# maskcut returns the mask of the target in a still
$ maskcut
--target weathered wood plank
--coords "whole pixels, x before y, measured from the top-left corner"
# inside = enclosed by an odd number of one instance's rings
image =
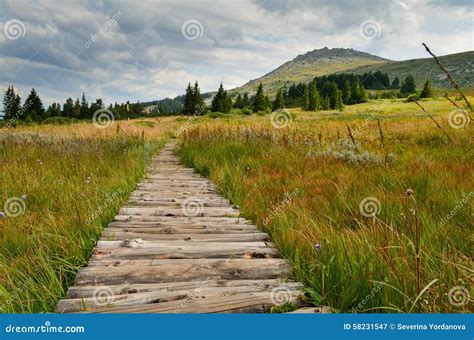
[[[190,261],[184,261],[181,263],[170,263],[166,261],[157,261],[151,265],[129,265],[113,267],[101,266],[97,266],[81,268],[77,274],[75,284],[81,285],[102,284],[100,285],[119,284],[124,282],[145,283],[170,282],[176,281],[177,277],[181,281],[216,279],[236,280],[239,279],[274,279],[291,274],[291,267],[286,260],[278,259],[256,259],[252,260],[242,259],[234,259],[230,260],[220,259],[210,264],[207,259],[205,263]]]
[[[126,306],[104,307],[96,309],[87,310],[88,313],[260,313],[269,312],[270,308],[275,305],[273,296],[271,292],[258,292],[254,293],[239,294],[234,296],[211,296],[206,298],[194,297],[187,299],[162,303],[138,305]],[[301,305],[298,294],[290,294],[288,301],[297,305]]]
[[[108,240],[99,240],[96,246],[97,249],[130,248],[159,249],[174,249],[179,248],[183,250],[190,249],[200,248],[213,249],[228,249],[244,247],[254,248],[263,247],[267,247],[267,243],[261,241],[249,242],[214,242],[212,241],[202,242],[198,244],[193,244],[187,241],[176,240],[172,241],[165,240],[163,241],[147,241],[140,238],[134,238],[136,239],[116,240],[118,241]]]
[[[240,246],[232,247],[215,247],[218,249],[207,249],[201,245],[192,244],[185,247],[172,247],[150,248],[111,248],[95,249],[91,258],[118,259],[132,259],[136,258],[149,259],[185,259],[208,258],[255,258],[278,257],[278,251],[273,247],[244,247]]]
[[[209,242],[213,241],[226,242],[241,242],[264,241],[270,240],[268,234],[255,232],[256,233],[232,233],[228,234],[220,233],[208,233],[204,234],[202,233],[198,234],[194,233],[182,234],[171,234],[143,233],[121,232],[106,230],[104,230],[101,240],[122,240],[134,238],[140,238],[147,241],[164,240],[169,240],[171,241],[178,240],[190,242]]]
[[[248,285],[229,287],[208,287],[206,281],[203,281],[203,286],[190,290],[190,289],[169,291],[165,290],[156,290],[149,292],[145,292],[129,294],[116,294],[107,286],[97,287],[95,296],[90,297],[62,300],[57,306],[56,311],[62,313],[85,311],[96,308],[118,306],[126,306],[163,303],[173,301],[181,301],[186,302],[196,298],[204,299],[205,298],[234,296],[238,294],[246,293],[265,292],[271,292],[273,288],[266,285]],[[292,282],[284,285],[278,286],[288,294],[300,295],[298,290],[302,288],[301,284]],[[105,296],[98,296],[101,290],[105,292]]]
[[[191,291],[203,287],[209,287],[228,288],[249,286],[256,287],[256,289],[272,289],[279,286],[292,284],[301,286],[301,284],[296,282],[286,282],[281,279],[253,280],[224,280],[209,279],[205,280],[198,280],[178,282],[152,283],[143,284],[133,283],[123,283],[116,285],[110,285],[106,286],[109,291],[116,295],[130,294],[157,291],[167,291],[169,292],[185,290]],[[67,297],[71,299],[92,297],[98,292],[96,291],[104,286],[98,285],[84,285],[80,286],[71,286],[67,292]]]

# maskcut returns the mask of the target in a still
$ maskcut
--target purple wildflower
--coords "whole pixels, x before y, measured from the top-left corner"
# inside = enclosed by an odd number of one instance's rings
[[[0,211],[0,217],[5,217],[5,213],[2,211]]]
[[[316,251],[320,251],[321,247],[320,243],[316,243],[314,246],[314,248]]]
[[[24,194],[20,196],[21,200],[25,201],[27,199],[27,195],[25,194]]]

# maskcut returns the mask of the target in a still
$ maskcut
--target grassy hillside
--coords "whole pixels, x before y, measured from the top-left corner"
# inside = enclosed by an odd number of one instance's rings
[[[241,87],[234,90],[237,92],[242,93],[246,92],[253,93],[260,82],[264,84],[265,89],[270,95],[275,94],[277,90],[287,84],[298,82],[308,82],[317,76],[340,72],[369,65],[385,63],[389,61],[383,58],[350,49],[338,48],[330,49],[326,48],[311,51],[303,55],[300,55],[260,78],[250,81]]]
[[[319,50],[315,50],[299,56],[260,78],[251,81],[233,91],[240,93],[248,92],[253,93],[261,81],[264,85],[265,91],[271,96],[275,94],[278,89],[293,83],[308,82],[317,76],[339,73],[351,73],[362,74],[366,72],[380,71],[388,74],[391,80],[397,76],[402,80],[410,73],[414,76],[418,87],[421,87],[426,80],[431,79],[436,88],[451,88],[445,75],[437,66],[432,57],[402,61],[392,61],[366,53],[350,49],[336,48],[330,49],[324,48]],[[440,57],[441,61],[453,75],[463,88],[474,88],[474,50]]]
[[[378,64],[365,66],[353,70],[354,73],[361,74],[368,72],[380,71],[388,74],[391,80],[396,76],[402,79],[411,74],[415,77],[417,86],[421,87],[426,80],[431,79],[435,87],[446,88],[450,87],[445,74],[438,68],[433,58],[416,59],[394,62],[387,62]],[[470,88],[474,88],[474,51],[465,52],[443,56],[439,58],[443,64],[452,74],[457,82],[463,87]]]

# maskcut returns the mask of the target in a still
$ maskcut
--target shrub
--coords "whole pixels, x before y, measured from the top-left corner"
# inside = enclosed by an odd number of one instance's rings
[[[409,95],[405,101],[406,102],[411,102],[418,101],[420,98],[418,94],[413,94]]]
[[[66,125],[76,123],[80,121],[78,120],[73,118],[65,117],[51,117],[44,120],[43,120],[41,124],[45,124],[62,125]]]
[[[253,113],[251,109],[247,108],[243,108],[241,111],[241,113],[243,113],[245,115],[251,115]]]
[[[211,118],[222,118],[226,116],[227,115],[221,112],[210,112],[208,116]]]

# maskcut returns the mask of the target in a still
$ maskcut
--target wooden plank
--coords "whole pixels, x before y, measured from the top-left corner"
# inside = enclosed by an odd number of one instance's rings
[[[201,245],[192,244],[185,247],[172,247],[150,248],[111,248],[95,249],[91,258],[118,259],[132,259],[136,258],[151,259],[185,259],[208,258],[261,258],[274,257],[278,256],[278,251],[273,247],[241,247],[243,246],[227,247],[219,246],[214,249],[205,248]]]
[[[196,226],[186,226],[182,227],[180,226],[166,227],[142,226],[138,225],[122,226],[117,225],[117,226],[108,227],[104,229],[104,233],[110,234],[116,232],[121,232],[133,234],[182,234],[216,234],[255,233],[259,233],[258,229],[252,226],[226,226],[218,227]]]
[[[77,274],[75,284],[78,285],[87,285],[98,284],[102,285],[119,284],[124,282],[143,283],[172,282],[179,278],[179,281],[184,281],[214,279],[236,280],[241,279],[274,279],[291,274],[291,267],[286,260],[278,259],[256,259],[252,260],[242,259],[234,259],[230,260],[220,259],[213,262],[205,261],[207,262],[184,261],[181,263],[170,263],[166,261],[157,261],[151,265],[129,265],[113,267],[103,266],[97,266],[81,268]]]
[[[191,291],[205,286],[210,288],[214,287],[231,289],[235,287],[252,286],[258,289],[271,289],[279,286],[291,284],[300,285],[300,283],[290,282],[286,282],[281,279],[253,280],[224,280],[208,279],[206,280],[198,280],[178,282],[152,283],[141,284],[135,283],[123,283],[115,285],[110,285],[106,286],[109,291],[116,295],[130,294],[157,291],[166,291],[170,292],[186,290]],[[67,292],[67,297],[72,299],[81,298],[93,297],[97,290],[103,287],[99,285],[84,285],[80,286],[71,286]]]
[[[98,249],[131,248],[156,249],[174,249],[179,248],[185,250],[189,247],[195,248],[218,249],[228,249],[244,247],[252,248],[267,247],[267,243],[262,241],[250,242],[214,242],[210,241],[206,242],[201,242],[198,244],[194,244],[187,241],[176,240],[172,241],[148,241],[138,238],[133,239],[119,240],[116,241],[102,240],[97,241],[96,249]]]
[[[188,299],[161,303],[126,306],[104,307],[96,309],[87,310],[88,313],[260,313],[269,312],[271,307],[275,305],[273,296],[271,292],[257,292],[224,297],[220,296],[212,296],[205,298],[201,298],[198,296]],[[288,302],[301,305],[298,294],[292,294],[288,300]]]
[[[95,296],[82,298],[63,300],[57,305],[56,312],[63,313],[67,313],[85,311],[96,308],[118,306],[126,306],[150,304],[158,304],[173,301],[182,301],[185,303],[190,300],[197,298],[202,299],[208,299],[214,297],[220,297],[233,296],[244,293],[267,292],[271,292],[272,288],[265,285],[248,285],[229,287],[208,287],[206,281],[203,281],[203,286],[190,290],[190,289],[169,291],[165,290],[154,290],[150,292],[145,292],[119,295],[114,293],[108,286],[97,287]],[[278,287],[284,289],[286,294],[293,294],[297,297],[300,293],[297,291],[302,288],[301,284],[292,282]],[[98,295],[102,291],[107,294],[101,297]]]
[[[202,233],[198,234],[194,233],[182,234],[170,234],[144,233],[122,232],[112,231],[105,229],[101,238],[103,240],[121,240],[133,238],[140,238],[147,241],[162,240],[178,240],[190,242],[208,242],[212,241],[227,242],[241,242],[264,241],[270,240],[268,234],[264,233],[233,233],[228,234],[220,233],[208,233],[204,234]]]
[[[113,221],[126,221],[141,222],[162,223],[178,223],[185,224],[183,223],[194,224],[206,224],[204,225],[213,224],[217,225],[226,224],[246,224],[250,225],[250,222],[244,218],[233,217],[229,217],[211,218],[207,216],[199,216],[191,218],[184,216],[155,216],[121,215],[116,215]]]

